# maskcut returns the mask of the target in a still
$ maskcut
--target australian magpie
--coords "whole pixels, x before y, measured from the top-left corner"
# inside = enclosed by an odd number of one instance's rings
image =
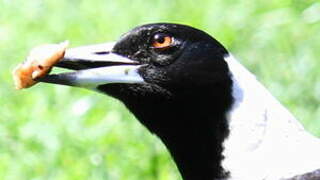
[[[278,180],[282,179],[301,180],[320,180],[320,141],[305,131],[298,121],[257,81],[255,77],[232,56],[223,45],[203,31],[184,25],[165,23],[156,23],[137,27],[125,34],[116,42],[72,48],[67,50],[63,60],[59,62],[56,66],[76,71],[48,75],[36,81],[86,88],[107,94],[116,98],[123,102],[139,121],[160,138],[171,154],[184,180]]]

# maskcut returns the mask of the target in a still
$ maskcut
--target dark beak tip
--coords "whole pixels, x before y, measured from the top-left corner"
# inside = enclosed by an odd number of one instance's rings
[[[74,73],[63,73],[59,74],[56,74],[48,75],[41,77],[35,78],[34,80],[38,82],[41,82],[54,84],[65,85],[72,86],[76,85],[74,84],[76,77],[75,78]]]

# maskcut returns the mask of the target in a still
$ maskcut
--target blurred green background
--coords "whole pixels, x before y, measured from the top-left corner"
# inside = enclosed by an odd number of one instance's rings
[[[221,42],[266,85],[275,96],[313,133],[320,136],[320,2],[316,0],[260,0],[256,1],[244,0],[204,0],[200,1],[182,0],[156,0],[152,1],[140,0],[120,0],[116,1],[100,0],[0,0],[0,140],[0,179],[11,180],[89,180],[109,179],[114,180],[173,180],[181,178],[168,153],[160,141],[139,124],[120,102],[109,97],[82,89],[40,84],[27,90],[18,91],[14,89],[11,74],[13,67],[23,60],[33,46],[45,43],[55,43],[68,39],[73,46],[117,40],[119,36],[137,25],[158,22],[171,22],[187,24],[206,31]]]

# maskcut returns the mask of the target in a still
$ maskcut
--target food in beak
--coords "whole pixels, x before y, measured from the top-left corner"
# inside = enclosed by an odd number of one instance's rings
[[[34,79],[47,75],[51,70],[53,66],[59,62],[64,56],[67,47],[69,43],[66,41],[59,44],[49,44],[41,45],[32,49],[29,54],[25,62],[18,65],[13,71],[13,77],[16,89],[28,88],[38,83]]]

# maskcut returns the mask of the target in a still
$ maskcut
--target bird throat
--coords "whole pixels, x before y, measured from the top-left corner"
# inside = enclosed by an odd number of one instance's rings
[[[210,93],[202,91],[203,94],[193,94],[185,95],[167,100],[144,98],[138,101],[137,99],[124,101],[127,106],[135,115],[139,121],[147,127],[150,131],[158,136],[167,147],[175,162],[184,180],[213,180],[224,179],[228,177],[228,173],[222,168],[221,163],[223,159],[223,143],[229,133],[228,124],[226,118],[226,113],[232,103],[231,88],[227,85],[221,88],[221,92],[217,93],[210,91]],[[130,102],[134,102],[132,105]]]
[[[232,90],[232,80],[227,77],[223,82],[209,84],[204,87],[192,87],[193,89],[178,90],[172,94],[158,90],[156,92],[145,91],[145,93],[141,93],[141,89],[151,89],[148,87],[142,87],[139,85],[130,85],[130,87],[122,87],[122,85],[113,85],[101,86],[100,90],[121,100],[143,125],[147,127],[149,131],[157,135],[166,146],[175,162],[184,180],[215,180],[226,179],[229,174],[222,168],[223,154],[223,144],[229,133],[228,121],[226,115],[233,103]],[[119,89],[122,89],[119,93]]]

